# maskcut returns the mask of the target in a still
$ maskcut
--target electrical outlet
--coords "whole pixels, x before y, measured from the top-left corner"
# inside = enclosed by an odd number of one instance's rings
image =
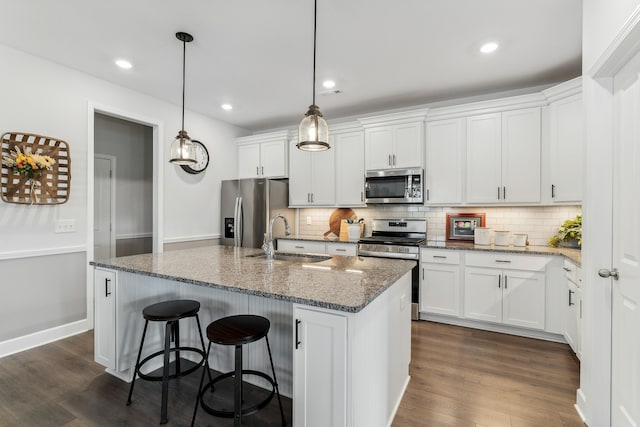
[[[306,223],[307,225],[311,225],[312,223],[312,218],[311,216],[307,216],[306,219]]]
[[[67,219],[63,220],[57,220],[55,223],[55,227],[54,229],[55,233],[69,233],[76,232],[76,220],[74,219]]]

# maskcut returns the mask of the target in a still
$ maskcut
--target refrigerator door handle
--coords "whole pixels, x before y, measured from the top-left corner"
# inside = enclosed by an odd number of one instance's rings
[[[236,246],[241,247],[243,242],[243,201],[242,197],[238,197],[238,211],[236,223],[236,230],[237,242]]]
[[[236,197],[235,201],[234,210],[234,246],[238,246],[239,226],[239,197]]]

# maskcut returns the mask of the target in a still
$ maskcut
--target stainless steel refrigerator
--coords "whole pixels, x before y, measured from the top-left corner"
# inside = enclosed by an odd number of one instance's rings
[[[229,246],[236,246],[260,248],[263,243],[264,235],[267,231],[269,222],[272,217],[280,213],[288,219],[291,230],[295,234],[295,209],[288,209],[288,180],[256,179],[242,179],[222,181],[221,192],[221,207],[222,235],[221,244]],[[274,224],[273,234],[274,238],[285,236],[283,221],[278,220]]]

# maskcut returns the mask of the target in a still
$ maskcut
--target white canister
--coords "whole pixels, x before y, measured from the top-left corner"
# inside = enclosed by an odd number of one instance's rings
[[[356,223],[354,224],[349,224],[348,227],[348,236],[350,240],[354,240],[359,239],[361,236],[360,230],[361,231],[360,223]]]
[[[513,245],[519,247],[525,247],[527,243],[527,234],[519,233],[514,233],[513,236]]]
[[[495,233],[495,245],[500,246],[508,246],[509,244],[510,235],[510,231],[506,230],[496,230]]]
[[[474,244],[479,245],[490,245],[492,236],[492,229],[485,227],[476,227],[474,231]]]

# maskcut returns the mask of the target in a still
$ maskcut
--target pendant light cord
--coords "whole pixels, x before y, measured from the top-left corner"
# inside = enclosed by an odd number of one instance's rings
[[[185,105],[185,73],[186,65],[185,67],[186,61],[186,40],[183,40],[183,57],[182,78],[182,124],[181,129],[184,133],[184,125]]]
[[[313,63],[313,105],[315,105],[316,85],[316,47],[317,43],[316,41],[317,35],[316,37],[317,27],[317,0],[314,0],[314,34]]]

